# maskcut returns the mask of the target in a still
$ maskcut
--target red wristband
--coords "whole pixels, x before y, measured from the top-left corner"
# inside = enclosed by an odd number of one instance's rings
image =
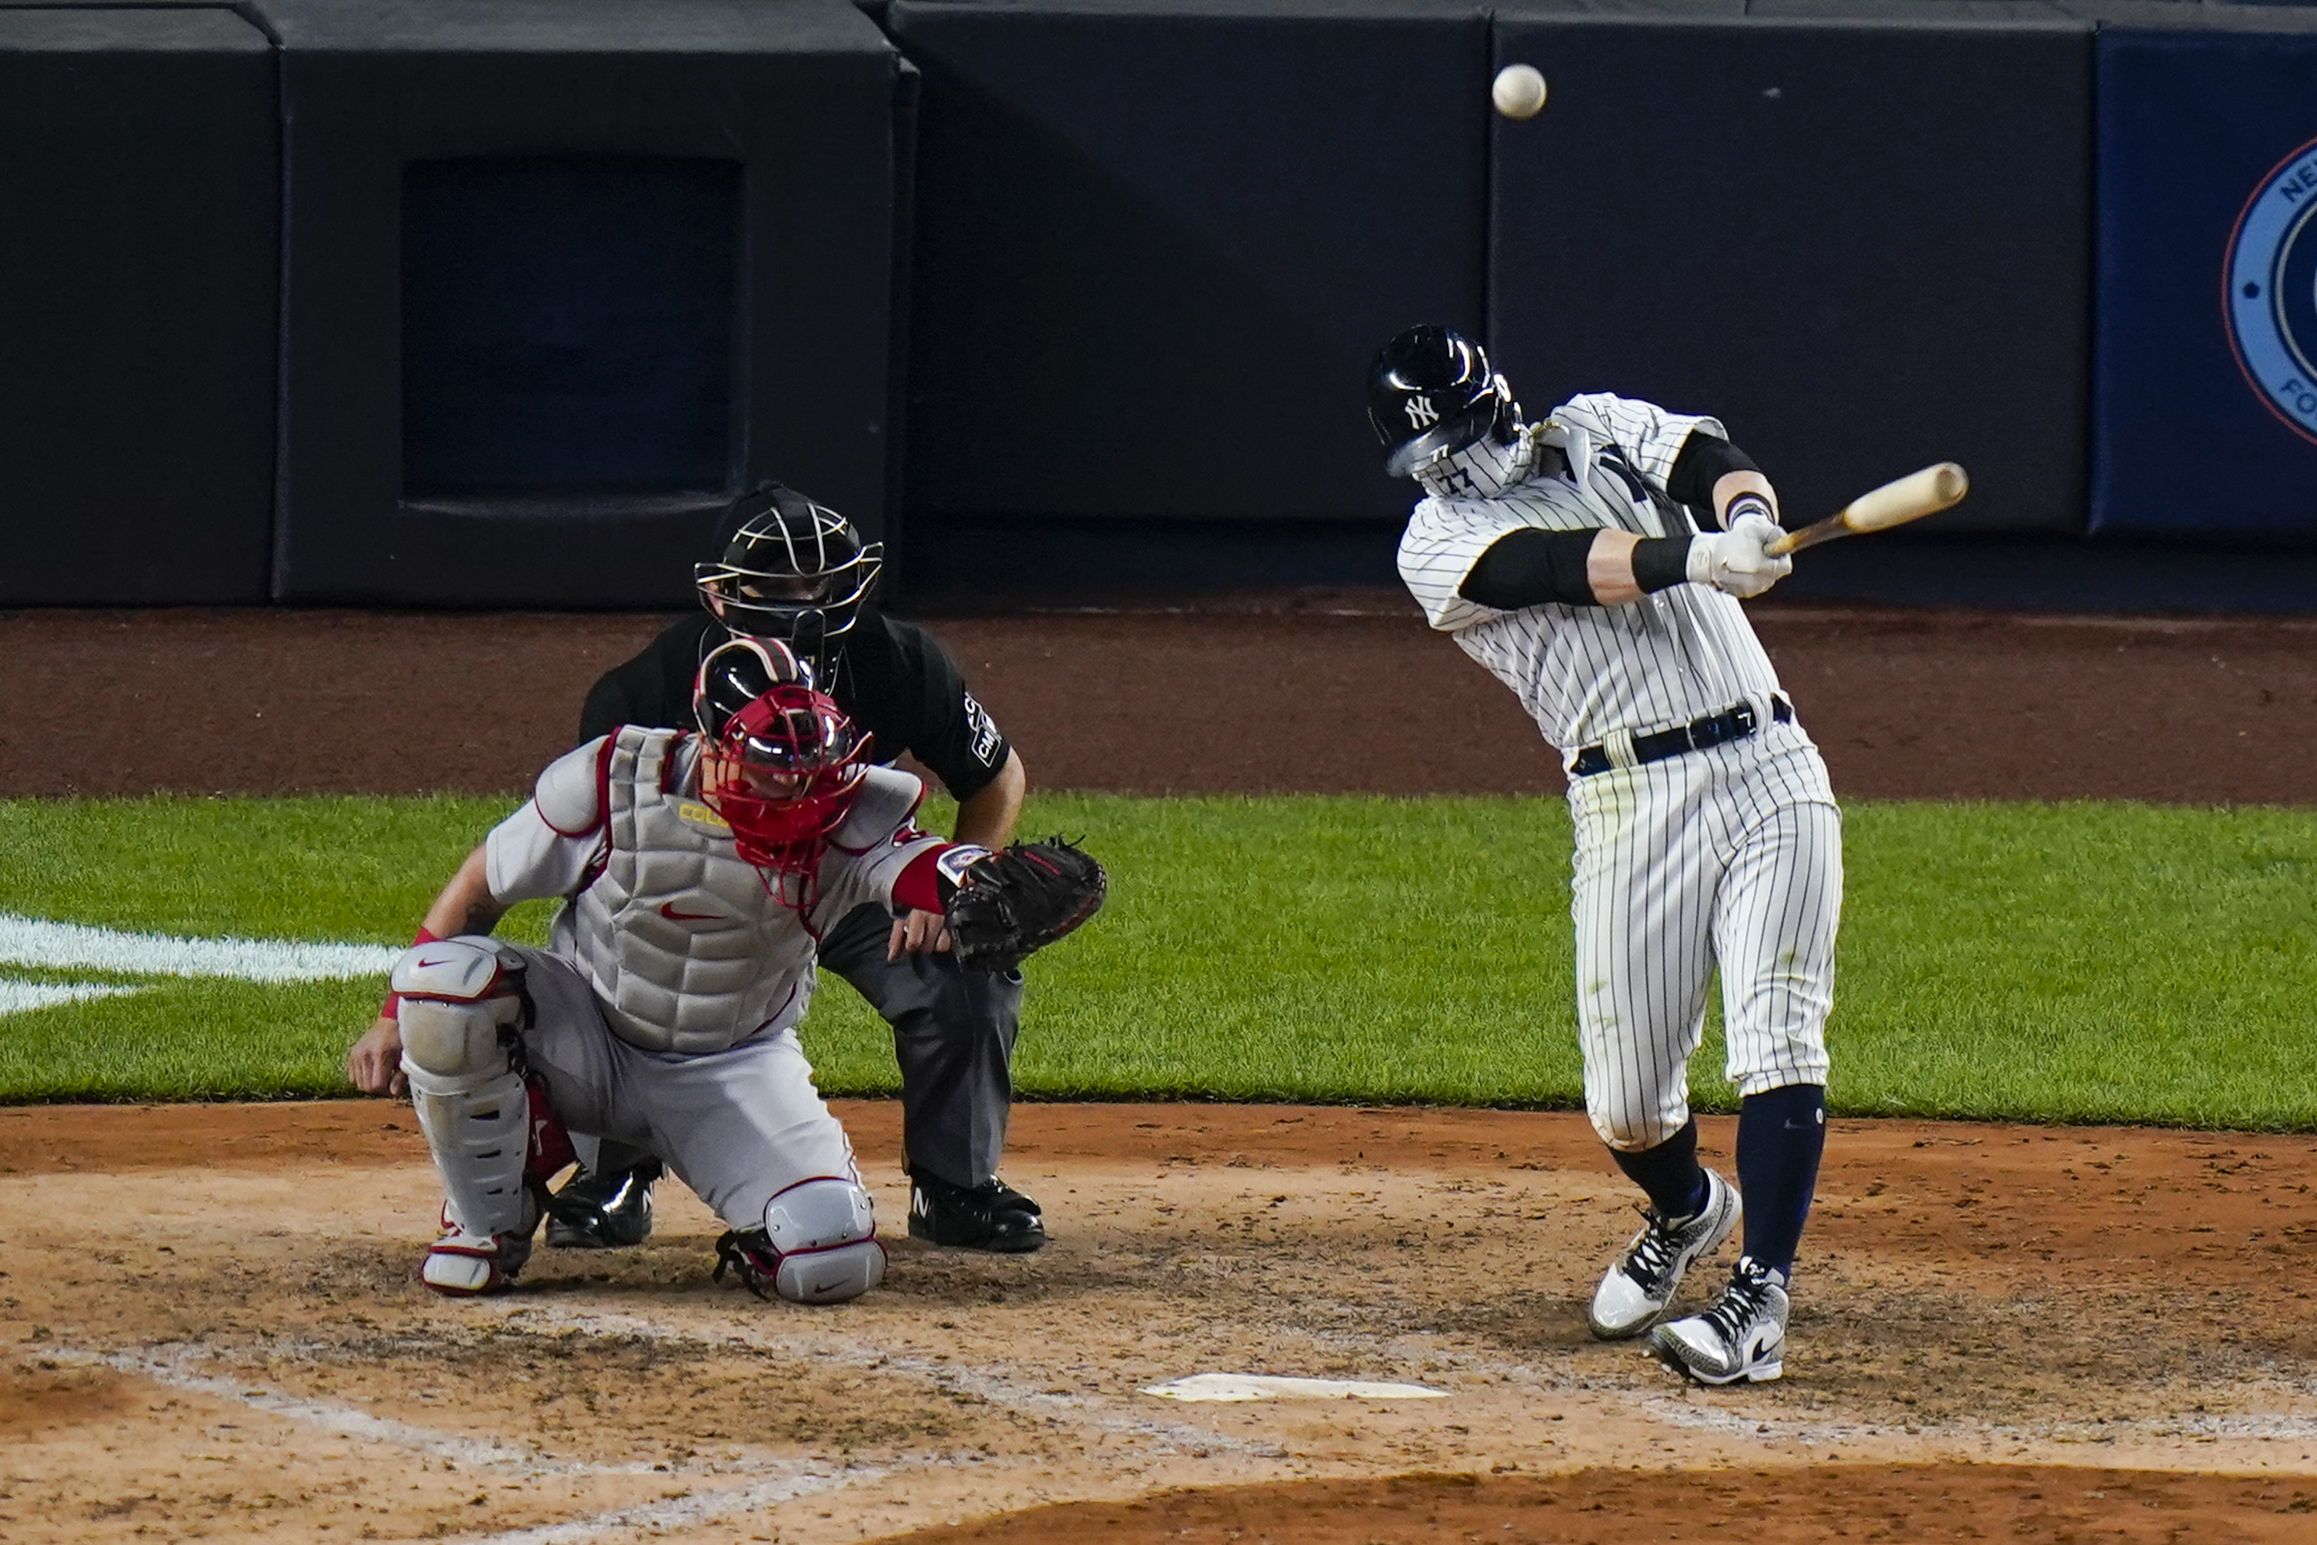
[[[381,1017],[398,1018],[400,996],[390,990],[379,1012]],[[441,942],[442,937],[434,933],[422,924],[412,942],[412,947],[434,942]]]
[[[913,858],[896,879],[892,889],[892,899],[895,910],[942,912],[945,904],[939,863],[942,854],[952,850],[950,844],[928,849]]]

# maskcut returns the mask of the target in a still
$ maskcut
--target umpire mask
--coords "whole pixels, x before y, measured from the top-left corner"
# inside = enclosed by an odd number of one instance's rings
[[[804,660],[822,660],[829,644],[852,630],[882,567],[882,543],[865,543],[844,516],[785,486],[767,483],[736,499],[725,519],[726,538],[719,558],[695,566],[695,584],[703,599],[734,634],[780,642]]]

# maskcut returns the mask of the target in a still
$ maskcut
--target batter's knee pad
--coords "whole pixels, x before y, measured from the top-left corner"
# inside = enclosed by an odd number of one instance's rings
[[[418,945],[401,956],[392,973],[403,1051],[401,1065],[445,1187],[447,1222],[470,1235],[490,1237],[526,1231],[536,1220],[535,1209],[526,1208],[523,1180],[530,1133],[530,1103],[512,1053],[527,1013],[522,956],[486,937],[466,936]]]
[[[777,1297],[797,1303],[834,1303],[858,1297],[881,1282],[886,1264],[885,1249],[875,1236],[872,1199],[858,1184],[835,1177],[815,1177],[783,1189],[766,1204],[764,1228],[727,1233],[719,1241],[718,1281],[729,1266],[758,1297]]]

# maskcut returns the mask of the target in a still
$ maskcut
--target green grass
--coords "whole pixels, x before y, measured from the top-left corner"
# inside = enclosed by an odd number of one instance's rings
[[[1090,928],[1034,962],[1017,1073],[1025,1094],[1048,1097],[1158,1097],[1575,1105],[1580,1087],[1571,1009],[1567,815],[1557,800],[1363,799],[1161,800],[1043,795],[1026,825],[1081,832],[1114,873],[1112,903]],[[1848,889],[1837,983],[1832,1101],[1840,1111],[2317,1129],[2317,812],[2062,805],[1855,804],[1846,815]],[[61,920],[185,933],[398,943],[503,802],[438,798],[0,802],[0,910]],[[133,995],[0,1016],[0,1099],[249,1097],[337,1093],[343,1048],[370,1019],[379,981],[281,985],[169,980]],[[896,1077],[887,1033],[846,987],[828,983],[805,1038],[830,1093],[890,1092]],[[1700,1107],[1730,1109],[1712,1011],[1706,1048],[1692,1068]],[[102,973],[0,967],[15,980],[102,980]],[[530,906],[502,931],[537,941],[548,911]]]

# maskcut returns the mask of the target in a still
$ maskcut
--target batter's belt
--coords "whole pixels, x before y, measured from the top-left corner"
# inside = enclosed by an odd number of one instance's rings
[[[1633,763],[1645,764],[1751,736],[1758,728],[1758,714],[1751,703],[1741,703],[1719,713],[1702,717],[1687,724],[1633,737]],[[1575,776],[1591,776],[1608,770],[1614,765],[1606,747],[1598,744],[1581,748],[1570,764],[1569,771]],[[1790,704],[1781,694],[1772,694],[1770,701],[1774,722],[1790,722],[1794,714]]]

